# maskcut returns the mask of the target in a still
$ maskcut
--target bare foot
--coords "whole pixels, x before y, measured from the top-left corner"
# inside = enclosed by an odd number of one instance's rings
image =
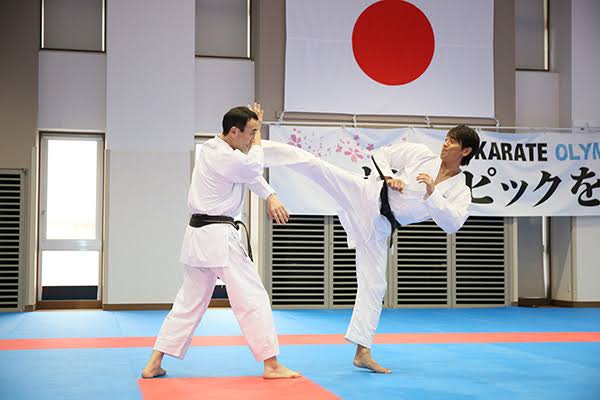
[[[141,375],[142,378],[147,379],[155,378],[165,376],[166,372],[161,366],[162,359],[164,355],[164,353],[154,350],[151,355],[149,360],[142,372]]]
[[[277,379],[296,378],[302,376],[299,372],[291,370],[282,364],[274,357],[264,361],[264,369],[263,378],[268,379]]]
[[[160,367],[156,368],[147,367],[142,371],[141,376],[142,378],[147,379],[156,378],[161,377],[166,375],[166,370]]]
[[[355,357],[353,361],[353,365],[358,368],[368,369],[376,373],[389,374],[393,371],[390,370],[381,366],[372,358],[370,349],[359,345],[356,352]]]

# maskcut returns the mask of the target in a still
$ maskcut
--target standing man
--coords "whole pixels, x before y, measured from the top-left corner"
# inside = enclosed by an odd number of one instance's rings
[[[382,367],[372,358],[371,347],[382,309],[382,303],[387,287],[386,275],[388,238],[399,225],[406,225],[432,219],[448,234],[456,232],[466,222],[471,195],[459,166],[467,165],[479,147],[479,137],[474,130],[461,124],[448,132],[439,155],[434,154],[425,145],[406,143],[385,147],[375,153],[373,159],[380,178],[366,180],[330,164],[297,147],[270,141],[263,141],[266,167],[286,166],[319,184],[337,202],[339,219],[347,234],[349,248],[356,248],[356,268],[358,288],[352,316],[345,338],[357,346],[353,363],[356,367],[369,369],[378,373],[391,373],[389,369]]]
[[[263,150],[261,146],[260,127],[263,112],[259,104],[254,104],[254,111],[246,107],[237,107],[230,110],[223,116],[222,133],[204,143],[198,154],[188,195],[188,203],[192,216],[185,233],[180,259],[184,266],[184,279],[171,311],[164,320],[150,358],[142,373],[142,378],[153,378],[163,376],[167,373],[161,366],[164,353],[183,360],[191,342],[193,334],[208,306],[218,276],[225,282],[231,306],[254,357],[264,363],[263,378],[293,378],[301,375],[287,368],[278,361],[279,348],[268,295],[252,261],[242,246],[238,235],[239,223],[233,218],[241,213],[246,185],[259,196],[267,200],[268,214],[278,223],[286,223],[289,217],[287,212],[263,177]]]

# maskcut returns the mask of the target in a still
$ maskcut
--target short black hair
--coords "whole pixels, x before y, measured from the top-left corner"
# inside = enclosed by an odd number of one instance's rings
[[[452,139],[455,140],[461,144],[461,148],[470,148],[473,150],[468,155],[462,158],[460,165],[466,166],[479,150],[480,142],[479,136],[475,130],[463,124],[464,125],[459,125],[453,128],[448,131],[447,136]]]
[[[230,109],[223,117],[222,124],[223,131],[223,135],[227,135],[232,127],[234,126],[243,131],[247,123],[251,119],[258,120],[258,115],[247,107],[241,106]]]

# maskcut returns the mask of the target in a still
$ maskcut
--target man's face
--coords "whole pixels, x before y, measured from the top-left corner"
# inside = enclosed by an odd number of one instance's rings
[[[246,153],[249,151],[254,141],[255,136],[258,132],[258,122],[254,119],[250,119],[246,124],[243,131],[238,129],[237,127],[233,127],[230,133],[232,136],[234,148],[243,152]]]
[[[445,162],[455,163],[458,162],[459,164],[463,157],[467,156],[472,150],[470,147],[464,148],[463,149],[461,143],[457,141],[457,140],[447,136],[443,144],[441,149],[440,158]]]

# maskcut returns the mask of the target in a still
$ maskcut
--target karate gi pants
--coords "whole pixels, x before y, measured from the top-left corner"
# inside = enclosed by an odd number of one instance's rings
[[[370,199],[377,211],[379,207],[378,197],[369,194],[372,189],[366,180],[324,161],[301,149],[287,144],[269,141],[263,141],[265,156],[265,166],[284,166],[312,180],[327,192],[344,212],[346,218],[339,217],[345,230],[356,239],[356,270],[358,289],[351,319],[345,337],[349,342],[371,348],[382,310],[382,304],[387,288],[387,240],[390,230],[389,222],[385,221],[388,234],[378,234],[360,235],[356,232],[348,232],[353,226],[372,227],[371,213],[366,211],[364,206],[356,206],[357,198]],[[377,195],[381,187],[381,183],[376,183]],[[344,220],[349,221],[344,226]]]
[[[192,337],[208,306],[218,277],[225,282],[231,307],[249,346],[257,361],[263,361],[280,353],[269,298],[256,269],[239,242],[221,244],[230,247],[229,261],[231,266],[219,268],[202,268],[185,265],[183,283],[177,295],[173,306],[163,323],[153,349],[178,358],[183,359],[191,343]]]

